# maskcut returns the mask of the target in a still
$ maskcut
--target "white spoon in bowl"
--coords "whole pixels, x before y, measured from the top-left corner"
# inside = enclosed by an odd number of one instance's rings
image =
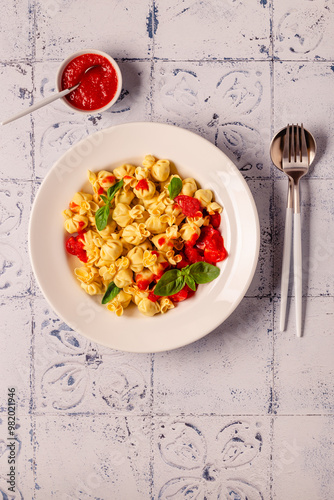
[[[34,111],[58,99],[67,95],[71,92],[77,89],[81,83],[81,81],[73,86],[58,93],[54,94],[31,106],[27,109],[0,123],[1,125],[5,125]],[[84,75],[93,68],[94,68],[100,65],[93,65],[86,69],[83,74]]]

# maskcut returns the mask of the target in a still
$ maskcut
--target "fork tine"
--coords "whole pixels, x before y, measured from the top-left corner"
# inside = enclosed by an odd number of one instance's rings
[[[296,133],[295,148],[296,162],[301,161],[301,157],[300,155],[301,151],[300,144],[300,128],[297,123],[296,128]]]
[[[295,154],[295,126],[293,123],[291,126],[291,137],[290,154],[290,161],[292,162],[296,161]]]
[[[306,141],[306,137],[303,125],[303,123],[301,123],[301,161],[306,162],[309,164],[308,153]]]
[[[288,124],[286,128],[286,133],[284,137],[283,155],[283,159],[282,157],[283,162],[289,162],[289,152],[290,134],[290,125]]]

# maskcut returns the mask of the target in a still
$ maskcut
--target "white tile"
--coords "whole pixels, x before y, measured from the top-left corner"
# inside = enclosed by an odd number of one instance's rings
[[[260,225],[260,246],[258,263],[255,272],[254,277],[245,296],[258,296],[269,295],[272,290],[272,270],[273,266],[272,245],[272,183],[268,180],[254,181],[256,180],[248,180],[247,182],[254,198],[258,213]]]
[[[324,297],[314,298],[308,297],[303,300],[304,318],[303,338],[297,338],[295,331],[295,305],[293,300],[289,309],[288,323],[286,332],[279,332],[279,302],[275,308],[275,365],[274,369],[275,411],[279,414],[309,414],[323,414],[332,413],[334,409],[334,391],[332,382],[334,374],[333,362],[334,342],[333,334],[334,314],[334,297]]]
[[[150,62],[121,62],[120,66],[123,76],[123,89],[117,103],[104,113],[88,116],[73,112],[59,100],[46,107],[39,109],[34,115],[36,174],[38,178],[43,178],[55,162],[78,141],[99,130],[122,123],[136,121],[147,121],[150,110],[149,96],[150,88],[149,82],[150,74]],[[35,96],[36,101],[48,96],[55,91],[55,75],[59,64],[55,62],[36,63],[35,74],[36,89]]]
[[[22,0],[18,3],[14,2],[7,2],[1,3],[0,12],[1,17],[4,21],[0,31],[0,61],[7,61],[15,59],[20,60],[27,58],[32,55],[33,49],[33,9],[30,0]]]
[[[270,177],[270,161],[268,144],[270,139],[270,63],[261,62],[192,62],[184,61],[176,62],[156,61],[154,68],[154,86],[153,99],[154,121],[166,121],[193,130],[217,145],[238,167],[246,177],[255,178]]]
[[[306,2],[302,0],[298,0],[292,3],[288,0],[273,1],[274,8],[273,12],[274,42],[274,55],[280,59],[297,60],[318,60],[325,59],[332,60],[334,55],[333,42],[333,28],[334,15],[330,0]]]
[[[334,209],[334,180],[309,179],[301,179],[301,213],[303,272],[303,295],[315,296],[326,295],[334,295],[333,279],[334,267],[333,255],[334,251],[333,217]],[[284,233],[287,180],[275,180],[275,221],[274,244],[275,279],[275,292],[280,295],[280,287],[281,265]],[[290,293],[294,294],[293,283],[293,275],[291,270],[290,279]]]
[[[330,499],[334,497],[334,457],[332,444],[334,427],[333,417],[301,416],[276,417],[274,424],[273,471],[273,500],[279,500],[286,499],[303,500]]]
[[[316,156],[309,173],[309,177],[333,178],[333,170],[332,153],[334,146],[334,126],[332,118],[334,111],[334,95],[332,91],[334,71],[334,65],[330,62],[305,63],[301,62],[288,63],[276,62],[274,66],[274,128],[276,132],[290,123],[303,123],[305,128],[309,130],[315,138],[318,147]]]
[[[27,238],[29,214],[31,202],[31,193],[32,187],[30,182],[24,182],[16,181],[8,182],[3,181],[1,185],[0,194],[0,283],[1,293],[2,297],[25,295],[29,291],[30,285],[30,266],[27,245]]]
[[[0,376],[1,411],[5,412],[7,408],[7,401],[6,396],[8,387],[14,387],[16,391],[18,410],[20,414],[28,414],[31,394],[31,345],[32,325],[30,304],[28,299],[13,299],[10,301],[1,301],[0,305],[1,317],[1,346],[0,355],[1,377]]]
[[[149,412],[151,397],[150,379],[151,375],[151,362],[150,355],[129,354],[96,345],[72,330],[60,319],[53,312],[43,299],[35,299],[34,332],[34,356],[35,394],[34,402],[36,411],[42,412],[75,413],[130,413],[140,414]]]
[[[150,418],[144,418],[106,415],[93,417],[71,415],[67,417],[59,416],[36,416],[36,439],[37,443],[36,456],[36,500],[42,500],[49,498],[68,500],[78,499],[82,500],[95,499],[146,499],[150,497]]]
[[[173,59],[198,59],[207,58],[214,59],[247,58],[265,59],[269,57],[270,41],[269,6],[266,0],[254,3],[250,3],[244,0],[227,0],[223,2],[219,0],[207,2],[187,0],[180,3],[176,0],[165,2],[158,0],[155,4],[155,33],[154,37],[155,47],[155,56]],[[252,22],[248,22],[251,16]]]
[[[16,415],[15,443],[12,439],[8,439],[8,422],[7,415],[0,414],[0,493],[1,497],[7,500],[22,499],[33,499],[34,487],[33,469],[34,465],[33,458],[33,441],[32,437],[33,427],[30,416],[25,416],[19,411]],[[15,468],[15,478],[9,478],[14,481],[15,485],[7,483],[8,476],[11,466]],[[15,487],[15,493],[7,488]],[[15,459],[15,463],[11,462]]]
[[[0,177],[4,179],[16,178],[19,179],[30,179],[32,176],[32,150],[30,133],[31,131],[31,123],[29,115],[28,115],[17,120],[2,127],[2,138],[0,148]],[[0,84],[2,91],[3,98],[2,99],[0,120],[3,121],[22,111],[31,105],[32,97],[32,72],[31,65],[20,63],[11,63],[7,64],[0,64]]]
[[[149,35],[149,1],[127,4],[120,2],[109,2],[105,0],[97,0],[93,3],[87,2],[83,3],[78,0],[69,1],[63,0],[47,0],[46,2],[36,1],[37,30],[36,49],[37,58],[64,58],[76,51],[93,48],[104,51],[116,59],[121,57],[130,58],[147,57],[150,51],[151,39]]]
[[[246,498],[257,500],[269,498],[270,466],[270,422],[268,417],[208,417],[182,416],[178,418],[164,417],[155,419],[156,426],[154,440],[154,470],[156,498],[163,500],[174,498],[185,498],[194,494],[199,498],[215,499],[226,498]]]
[[[207,414],[247,414],[270,413],[271,407],[272,319],[272,306],[268,299],[251,299],[245,298],[234,313],[219,327],[205,338],[178,350],[155,354],[154,369],[154,412],[175,414],[182,413]]]

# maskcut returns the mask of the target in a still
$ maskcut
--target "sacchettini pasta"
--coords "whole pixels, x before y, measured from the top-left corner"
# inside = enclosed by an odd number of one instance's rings
[[[199,188],[194,178],[181,179],[179,175],[172,173],[170,161],[146,155],[141,165],[124,164],[112,170],[88,171],[88,178],[92,189],[92,193],[76,192],[63,213],[65,219],[64,228],[70,235],[66,242],[66,250],[79,259],[81,265],[74,269],[74,273],[82,288],[88,295],[108,294],[111,289],[111,300],[106,299],[104,304],[119,317],[132,302],[145,316],[152,316],[173,309],[177,303],[193,295],[195,290],[186,285],[178,293],[167,296],[158,296],[154,294],[156,284],[166,271],[173,269],[182,269],[193,263],[203,261],[214,265],[225,258],[226,254],[219,229],[221,218],[222,207],[215,201],[212,190]],[[100,215],[104,220],[99,222]]]

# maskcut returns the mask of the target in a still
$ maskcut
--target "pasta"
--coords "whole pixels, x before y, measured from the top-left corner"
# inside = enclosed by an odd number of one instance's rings
[[[215,201],[211,189],[201,189],[193,178],[182,179],[179,175],[172,173],[171,162],[166,159],[159,159],[151,155],[146,155],[141,165],[124,164],[112,170],[88,171],[88,178],[93,194],[80,191],[74,194],[67,209],[63,210],[65,230],[71,235],[66,242],[67,251],[78,258],[82,263],[74,269],[74,274],[83,290],[90,295],[103,295],[102,303],[117,316],[123,315],[125,309],[132,303],[137,306],[140,312],[149,317],[159,314],[164,314],[175,307],[177,303],[193,295],[197,287],[185,285],[179,292],[166,296],[156,295],[154,291],[157,284],[167,270],[181,269],[194,263],[203,261],[214,265],[227,256],[219,230],[222,207]]]

